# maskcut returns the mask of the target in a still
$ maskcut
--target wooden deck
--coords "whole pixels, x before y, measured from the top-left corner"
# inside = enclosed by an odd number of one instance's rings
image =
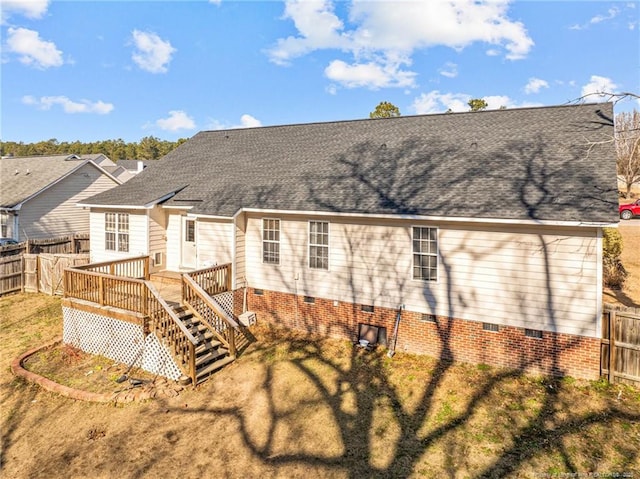
[[[169,303],[180,304],[182,297],[181,273],[169,271],[162,271],[150,274],[150,279],[162,297]]]

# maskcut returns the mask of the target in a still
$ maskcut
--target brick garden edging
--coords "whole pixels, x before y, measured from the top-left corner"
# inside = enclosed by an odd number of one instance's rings
[[[73,399],[101,403],[116,402],[123,402],[120,398],[116,398],[115,394],[103,394],[90,392],[77,389],[62,385],[44,377],[27,370],[23,366],[23,362],[30,356],[42,350],[48,349],[57,346],[61,341],[61,339],[57,339],[42,346],[31,349],[13,360],[11,364],[11,370],[15,376],[23,378],[28,381],[37,384],[45,390]]]

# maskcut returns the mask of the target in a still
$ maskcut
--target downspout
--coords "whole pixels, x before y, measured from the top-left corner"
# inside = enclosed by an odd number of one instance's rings
[[[603,231],[603,227],[598,227],[596,235],[596,273],[597,277],[596,281],[598,294],[596,296],[596,323],[595,338],[602,338],[602,327],[603,305]]]

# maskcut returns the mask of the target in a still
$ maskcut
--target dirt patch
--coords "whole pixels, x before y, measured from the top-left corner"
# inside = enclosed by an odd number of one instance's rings
[[[316,338],[259,325],[253,331],[257,339],[238,360],[196,389],[187,388],[175,396],[125,404],[98,404],[66,399],[13,377],[8,370],[9,361],[33,345],[24,339],[39,331],[43,343],[59,335],[61,316],[57,299],[39,295],[20,295],[0,299],[2,355],[0,409],[2,436],[1,460],[3,478],[69,477],[78,478],[215,477],[322,478],[375,477],[557,477],[561,474],[598,473],[603,477],[640,477],[640,391],[622,385],[531,377],[512,371],[452,363],[431,358],[398,353],[390,360],[383,349],[368,353],[344,341]],[[95,363],[83,363],[73,351],[53,355],[78,366],[77,378],[89,380],[94,374],[110,371],[110,363],[98,358]],[[99,365],[103,368],[86,376]]]
[[[36,382],[45,389],[74,399],[103,402],[125,402],[149,400],[158,397],[176,397],[184,388],[174,381],[148,373],[140,368],[128,366],[101,356],[86,353],[72,346],[57,341],[51,344],[21,356],[23,361],[17,361],[11,366],[15,373],[30,381]]]

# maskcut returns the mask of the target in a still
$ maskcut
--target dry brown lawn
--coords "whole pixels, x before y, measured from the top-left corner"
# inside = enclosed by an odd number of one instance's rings
[[[186,389],[179,396],[123,405],[95,404],[66,399],[14,378],[9,370],[10,360],[37,343],[43,344],[61,334],[60,300],[46,296],[17,294],[0,299],[2,359],[0,407],[2,434],[2,478],[236,478],[543,477],[587,477],[587,473],[599,473],[601,477],[640,477],[640,393],[637,389],[604,383],[527,377],[515,372],[479,366],[455,365],[425,357],[399,354],[389,360],[384,351],[364,352],[343,341],[307,337],[260,326],[255,332],[257,339],[237,361],[196,390]],[[109,368],[101,359],[94,364]]]
[[[640,218],[636,218],[628,221],[620,221],[619,230],[623,239],[623,249],[621,258],[628,275],[622,290],[612,290],[605,287],[604,294],[604,301],[609,303],[618,304],[630,307],[640,308]]]

